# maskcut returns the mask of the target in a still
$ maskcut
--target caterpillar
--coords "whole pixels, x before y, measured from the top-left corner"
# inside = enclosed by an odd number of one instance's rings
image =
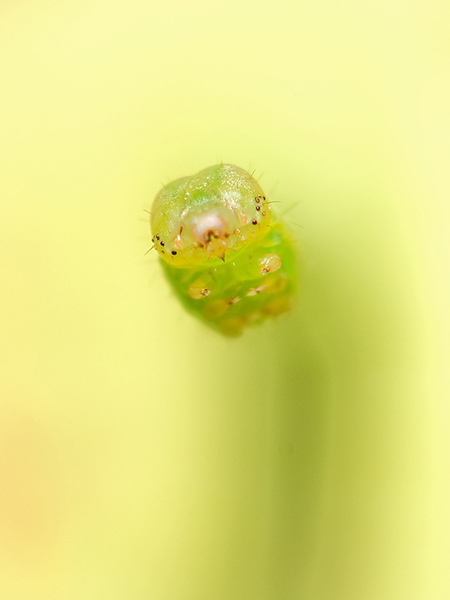
[[[164,271],[176,294],[187,309],[212,327],[228,336],[237,336],[248,326],[289,311],[296,287],[295,260],[291,234],[252,175],[239,167],[229,164],[219,164],[207,168],[193,175],[178,179],[161,188],[153,203],[151,213],[152,242],[160,257]]]

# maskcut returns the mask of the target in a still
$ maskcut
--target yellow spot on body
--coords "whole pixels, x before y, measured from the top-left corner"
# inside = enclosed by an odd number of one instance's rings
[[[277,270],[281,267],[281,257],[277,254],[269,254],[261,258],[259,262],[260,268],[260,274],[265,275],[268,273],[273,272]]]
[[[213,320],[217,319],[223,315],[228,309],[230,305],[229,300],[222,299],[207,303],[204,308],[204,313],[206,317]]]
[[[279,274],[272,276],[265,281],[257,290],[262,293],[269,294],[276,294],[282,292],[286,287],[288,282],[286,274]]]
[[[210,295],[211,290],[203,280],[199,279],[190,284],[188,290],[188,294],[191,298],[196,299],[201,299],[206,297]]]
[[[237,336],[241,334],[244,326],[245,326],[248,320],[244,317],[231,317],[224,320],[220,322],[220,327],[223,333],[227,335],[233,336]]]
[[[285,297],[275,299],[268,304],[263,308],[263,313],[268,316],[277,316],[284,313],[288,312],[291,308],[290,298],[285,296]]]

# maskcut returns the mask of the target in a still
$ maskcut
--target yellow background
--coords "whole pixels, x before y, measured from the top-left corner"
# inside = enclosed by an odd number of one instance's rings
[[[130,0],[1,0],[0,21],[0,597],[9,600],[444,600],[450,596],[448,572],[448,390],[444,377],[448,361],[448,233],[450,165],[450,4],[443,0],[362,0],[303,2],[158,2]],[[260,183],[293,225],[301,253],[303,289],[297,312],[230,342],[184,313],[169,289],[153,254],[144,255],[151,241],[145,213],[161,184],[223,160],[260,173]]]

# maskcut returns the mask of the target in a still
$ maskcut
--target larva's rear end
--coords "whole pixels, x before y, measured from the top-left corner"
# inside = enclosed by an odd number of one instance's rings
[[[290,233],[282,222],[273,212],[263,191],[250,174],[236,166],[220,164],[206,169],[193,176],[177,180],[166,186],[158,193],[152,208],[151,222],[154,246],[163,260],[164,269],[177,294],[188,309],[212,326],[229,335],[239,335],[245,326],[256,323],[289,310],[295,289],[295,260]]]

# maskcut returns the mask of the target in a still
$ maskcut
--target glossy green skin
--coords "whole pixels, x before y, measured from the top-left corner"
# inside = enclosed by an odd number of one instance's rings
[[[229,336],[239,335],[246,326],[264,321],[267,317],[276,316],[289,310],[296,285],[295,259],[289,230],[271,209],[270,201],[250,174],[236,166],[222,164],[210,167],[192,176],[179,179],[165,186],[158,194],[152,207],[151,224],[155,247],[160,255],[165,272],[176,293],[186,308],[210,326]],[[210,223],[218,228],[210,235]]]
[[[232,258],[223,263],[201,269],[195,268],[176,269],[163,261],[163,266],[167,276],[177,295],[185,307],[211,327],[229,336],[239,336],[246,326],[263,322],[266,318],[276,316],[290,310],[296,286],[295,258],[289,234],[281,223],[276,223],[261,241],[252,243],[239,252]],[[259,261],[265,254],[276,253],[281,259],[281,267],[272,273],[261,275]],[[210,294],[202,298],[191,298],[188,293],[189,285],[200,279],[210,280]],[[255,291],[264,286],[268,291]]]

